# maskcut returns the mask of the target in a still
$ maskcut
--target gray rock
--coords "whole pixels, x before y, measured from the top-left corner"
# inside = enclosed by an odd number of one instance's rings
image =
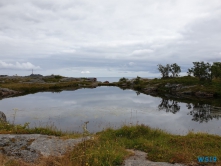
[[[21,92],[16,91],[8,89],[9,88],[0,88],[0,97],[6,97],[16,95],[16,94],[20,94]]]
[[[75,145],[85,140],[91,139],[89,138],[91,137],[87,137],[75,139],[68,139],[66,140],[60,139],[54,136],[49,136],[37,134],[17,134],[19,135],[11,134],[0,134],[0,153],[2,153],[8,156],[11,156],[15,158],[19,158],[22,159],[27,162],[33,162],[37,160],[40,156],[46,156],[44,157],[53,156],[60,156],[62,155],[69,150],[73,149]]]
[[[130,151],[135,154],[132,156],[131,156],[124,161],[123,166],[186,166],[183,164],[176,164],[178,163],[172,164],[164,162],[153,162],[146,159],[147,155],[147,153],[137,150],[127,150]]]

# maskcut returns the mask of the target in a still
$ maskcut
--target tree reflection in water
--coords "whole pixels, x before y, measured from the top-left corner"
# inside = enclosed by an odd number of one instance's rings
[[[138,92],[136,92],[137,96],[140,95],[140,92],[136,91]]]
[[[189,109],[193,108],[192,109],[188,114],[193,116],[193,119],[192,120],[200,123],[205,122],[207,122],[215,118],[216,119],[218,120],[221,116],[220,111],[215,110],[214,107],[208,104],[199,104],[201,103],[194,104],[190,104],[190,103],[186,105],[188,109]]]
[[[221,108],[219,107],[215,107],[208,104],[197,103],[191,104],[193,103],[189,103],[185,106],[192,111],[187,114],[190,115],[193,117],[192,120],[200,123],[205,122],[207,122],[213,119],[217,119],[218,120],[221,116]],[[170,112],[174,114],[178,112],[180,109],[180,107],[177,101],[168,99],[162,99],[161,103],[158,105],[158,109],[161,110],[165,110],[166,112]]]
[[[180,106],[179,106],[177,101],[166,99],[162,99],[161,103],[158,107],[159,110],[165,110],[167,112],[172,112],[173,114],[177,113],[180,109]]]

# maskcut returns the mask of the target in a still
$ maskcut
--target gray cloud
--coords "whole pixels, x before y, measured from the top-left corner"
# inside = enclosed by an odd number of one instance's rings
[[[94,0],[93,2],[88,0],[76,0],[72,1],[68,0],[61,1],[55,0],[32,0],[34,1],[22,0],[20,1],[12,0],[10,1],[0,2],[0,57],[1,67],[6,66],[1,74],[4,74],[7,68],[7,73],[14,74],[10,69],[14,68],[19,69],[17,74],[25,75],[30,68],[38,69],[44,75],[53,73],[71,76],[81,76],[82,72],[92,76],[124,76],[118,73],[124,73],[128,76],[160,76],[157,70],[157,64],[178,63],[184,72],[191,66],[193,61],[221,61],[221,50],[219,44],[221,41],[221,20],[221,4],[218,0],[213,0],[209,2],[205,0],[184,1],[178,0],[163,1],[159,0],[156,1],[130,0],[126,2],[114,0],[108,1]]]
[[[30,63],[31,62],[22,63],[16,62],[15,64],[7,63],[3,61],[0,60],[0,68],[9,69],[40,69],[40,66],[36,66]]]

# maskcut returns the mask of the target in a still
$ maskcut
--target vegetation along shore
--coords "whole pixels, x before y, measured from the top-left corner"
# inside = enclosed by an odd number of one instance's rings
[[[171,65],[167,64],[166,66],[158,65],[158,69],[162,76],[162,78],[149,79],[145,79],[138,76],[134,79],[127,79],[123,77],[118,82],[110,83],[108,81],[102,82],[98,82],[96,78],[81,78],[65,77],[58,75],[44,76],[36,74],[37,75],[32,74],[32,75],[23,77],[19,76],[4,76],[0,77],[0,96],[1,98],[25,94],[38,92],[43,91],[60,91],[66,89],[93,88],[100,86],[115,86],[119,87],[123,89],[132,89],[138,91],[138,93],[143,93],[153,95],[171,95],[179,99],[211,99],[209,98],[218,99],[221,97],[221,62],[216,62],[212,65],[202,62],[193,62],[194,66],[188,70],[188,76],[178,76],[181,71],[180,67],[176,63]]]

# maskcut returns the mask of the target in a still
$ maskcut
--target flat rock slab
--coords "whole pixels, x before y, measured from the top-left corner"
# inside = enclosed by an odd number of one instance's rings
[[[60,156],[62,155],[69,150],[73,149],[75,145],[86,140],[90,139],[90,137],[87,137],[75,139],[68,139],[64,140],[54,136],[50,136],[38,134],[0,134],[0,153],[2,153],[8,156],[12,156],[16,158],[20,158],[27,162],[33,162],[37,160],[40,156],[46,156],[44,157],[53,156]]]
[[[186,166],[183,164],[172,164],[164,162],[153,162],[146,159],[147,153],[137,150],[127,150],[134,153],[134,154],[135,155],[131,156],[125,160],[123,166]]]

